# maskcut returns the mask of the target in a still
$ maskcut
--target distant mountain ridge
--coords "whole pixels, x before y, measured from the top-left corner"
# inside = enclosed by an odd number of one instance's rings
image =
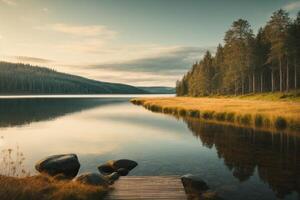
[[[43,67],[33,66],[26,64],[3,62],[0,61],[0,94],[4,95],[11,94],[145,94],[150,93],[139,88],[129,85],[123,84],[97,81],[89,79],[74,75],[59,72]]]
[[[143,90],[152,94],[175,94],[176,92],[175,88],[173,87],[157,86],[151,86],[147,87],[137,87]]]

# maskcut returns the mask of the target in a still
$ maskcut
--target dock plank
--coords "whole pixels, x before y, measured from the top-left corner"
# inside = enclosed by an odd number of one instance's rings
[[[140,200],[144,199],[148,200],[152,199],[165,200],[183,200],[187,199],[183,186],[181,182],[180,177],[176,176],[130,176],[126,177],[122,177],[117,181],[116,181],[114,185],[114,189],[110,192],[106,198],[106,200]]]

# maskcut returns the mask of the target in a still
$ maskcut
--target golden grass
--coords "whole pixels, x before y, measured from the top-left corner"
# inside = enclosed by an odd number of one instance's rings
[[[18,178],[5,176],[0,176],[0,196],[2,200],[59,200],[96,200],[102,199],[105,194],[106,194],[107,188],[96,186],[85,185],[71,181],[63,180],[58,180],[52,177],[45,175],[40,175],[22,178]]]
[[[296,101],[278,101],[256,100],[252,100],[236,98],[224,98],[220,97],[216,98],[209,97],[205,98],[181,97],[168,97],[166,98],[140,98],[132,99],[131,102],[135,104],[142,105],[152,111],[161,112],[183,116],[197,117],[210,120],[225,121],[250,126],[283,129],[288,128],[292,130],[300,130],[300,102]]]

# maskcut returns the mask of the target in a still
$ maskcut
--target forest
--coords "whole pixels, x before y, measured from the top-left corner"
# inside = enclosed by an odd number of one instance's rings
[[[51,69],[25,64],[16,63],[0,62],[0,93],[5,95],[10,94],[143,94],[148,92],[138,88],[129,85],[114,83],[96,81],[78,76],[57,72]]]
[[[182,79],[176,82],[176,92],[177,96],[197,96],[220,95],[243,95],[249,93],[272,92],[278,91],[283,92],[299,88],[300,38],[300,10],[295,18],[291,18],[285,10],[280,9],[274,12],[265,26],[260,28],[256,34],[254,34],[250,24],[247,20],[241,19],[233,22],[229,30],[225,33],[224,40],[224,44],[219,44],[213,56],[208,50],[200,61],[193,64],[192,69],[185,74]]]

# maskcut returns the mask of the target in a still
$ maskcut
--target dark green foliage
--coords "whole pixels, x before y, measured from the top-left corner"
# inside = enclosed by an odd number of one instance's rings
[[[196,110],[190,110],[189,109],[188,114],[190,117],[199,118],[200,116],[200,111]]]
[[[251,123],[251,118],[252,118],[250,114],[246,114],[242,116],[241,115],[240,122],[241,124],[248,125]]]
[[[132,86],[122,84],[103,82],[101,82],[77,76],[57,72],[53,70],[46,68],[22,64],[17,64],[4,62],[0,62],[0,94],[124,94],[143,93],[147,93],[142,90]]]
[[[179,115],[182,116],[186,116],[187,115],[187,111],[184,109],[179,109],[178,112]]]
[[[226,121],[230,122],[234,122],[235,118],[235,113],[229,112],[231,113],[226,113]]]
[[[258,114],[256,115],[255,116],[255,125],[256,127],[260,127],[264,125],[263,124],[264,119],[262,115]]]
[[[163,107],[163,112],[167,114],[171,114],[173,112],[172,108],[166,107],[164,109]]]
[[[287,126],[287,121],[282,117],[277,117],[275,121],[275,126],[276,128],[282,130],[280,129],[285,129]]]
[[[144,106],[146,107],[146,108],[154,112],[162,112],[162,107],[155,105],[148,104]]]
[[[203,111],[202,114],[202,118],[205,119],[213,119],[214,112],[212,111]]]
[[[176,82],[176,90],[177,96],[197,96],[241,94],[274,91],[280,91],[299,88],[300,44],[300,11],[294,20],[290,19],[286,11],[281,9],[273,13],[265,27],[259,29],[258,33],[254,35],[252,30],[248,21],[241,19],[234,21],[231,27],[226,33],[224,37],[225,42],[223,46],[219,45],[214,56],[207,52],[201,60],[192,65],[191,69],[181,80]]]
[[[215,115],[215,119],[219,121],[225,121],[226,117],[226,113],[224,112],[219,112],[221,113],[216,113]]]

